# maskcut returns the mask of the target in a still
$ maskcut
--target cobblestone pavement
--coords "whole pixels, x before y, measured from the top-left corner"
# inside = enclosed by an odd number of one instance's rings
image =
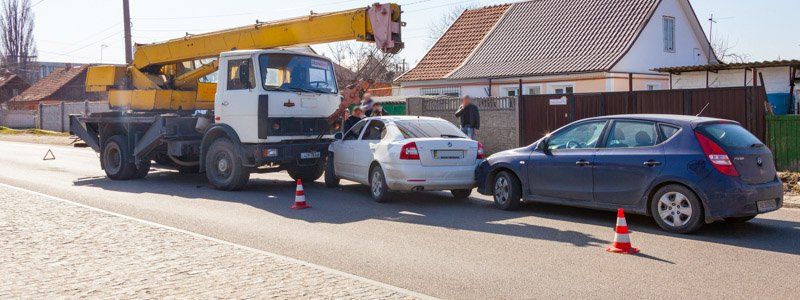
[[[385,298],[406,299],[424,296],[351,275],[272,254],[129,218],[46,197],[0,185],[0,298],[18,297],[33,298],[68,297],[113,298],[209,297],[240,298]]]

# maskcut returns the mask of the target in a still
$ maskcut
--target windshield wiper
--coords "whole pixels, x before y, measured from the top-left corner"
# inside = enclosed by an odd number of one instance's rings
[[[289,92],[291,91],[278,87],[269,87],[265,86],[265,89],[268,91],[278,91]]]
[[[290,87],[288,88],[292,91],[309,92],[314,93],[318,93],[318,92],[313,90],[299,87]]]

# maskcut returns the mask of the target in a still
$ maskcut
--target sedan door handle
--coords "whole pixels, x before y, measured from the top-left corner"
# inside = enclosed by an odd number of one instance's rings
[[[663,163],[653,160],[648,160],[643,163],[643,165],[649,167],[653,167],[661,165]]]
[[[580,167],[591,165],[591,162],[581,159],[582,160],[580,160],[575,163],[578,166],[582,166]]]

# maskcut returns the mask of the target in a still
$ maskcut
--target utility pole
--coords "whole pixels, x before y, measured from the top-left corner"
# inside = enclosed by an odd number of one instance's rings
[[[129,0],[123,0],[124,35],[125,43],[125,51],[126,63],[129,64],[132,62],[132,52],[131,31],[131,27],[129,7]]]
[[[711,57],[713,53],[712,44],[713,24],[717,22],[714,18],[712,13],[709,19],[708,18],[709,24],[709,39],[707,63],[710,64],[711,62]]]

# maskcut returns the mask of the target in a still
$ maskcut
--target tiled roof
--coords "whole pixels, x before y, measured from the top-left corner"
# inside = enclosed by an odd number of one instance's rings
[[[74,79],[85,71],[88,67],[88,65],[82,65],[59,69],[52,72],[38,81],[33,85],[20,94],[11,99],[10,101],[36,101],[45,100]],[[83,84],[82,82],[74,83],[75,84]]]
[[[503,14],[511,5],[505,4],[475,9],[465,10],[460,16],[440,38],[415,67],[399,77],[397,81],[412,81],[441,79],[461,65],[494,26]]]
[[[14,74],[3,74],[5,75],[0,75],[0,87],[2,87],[6,85],[7,83],[11,82],[16,79],[21,80],[23,80],[18,75]]]
[[[397,81],[510,77],[538,75],[549,75],[610,70],[629,49],[659,4],[660,0],[592,0],[574,1],[552,0],[532,0],[501,7],[508,9],[506,13],[491,13],[483,9],[466,11],[440,40],[447,43],[437,43],[416,67]],[[469,13],[469,19],[483,19],[480,30],[472,29],[460,30],[476,21],[461,20]],[[450,34],[453,28],[461,32]],[[491,24],[492,20],[498,24]]]
[[[452,74],[449,78],[473,78],[536,75],[598,71],[609,70],[624,55],[657,7],[659,0],[595,0],[577,1],[538,0],[514,4],[493,32],[464,66]]]

